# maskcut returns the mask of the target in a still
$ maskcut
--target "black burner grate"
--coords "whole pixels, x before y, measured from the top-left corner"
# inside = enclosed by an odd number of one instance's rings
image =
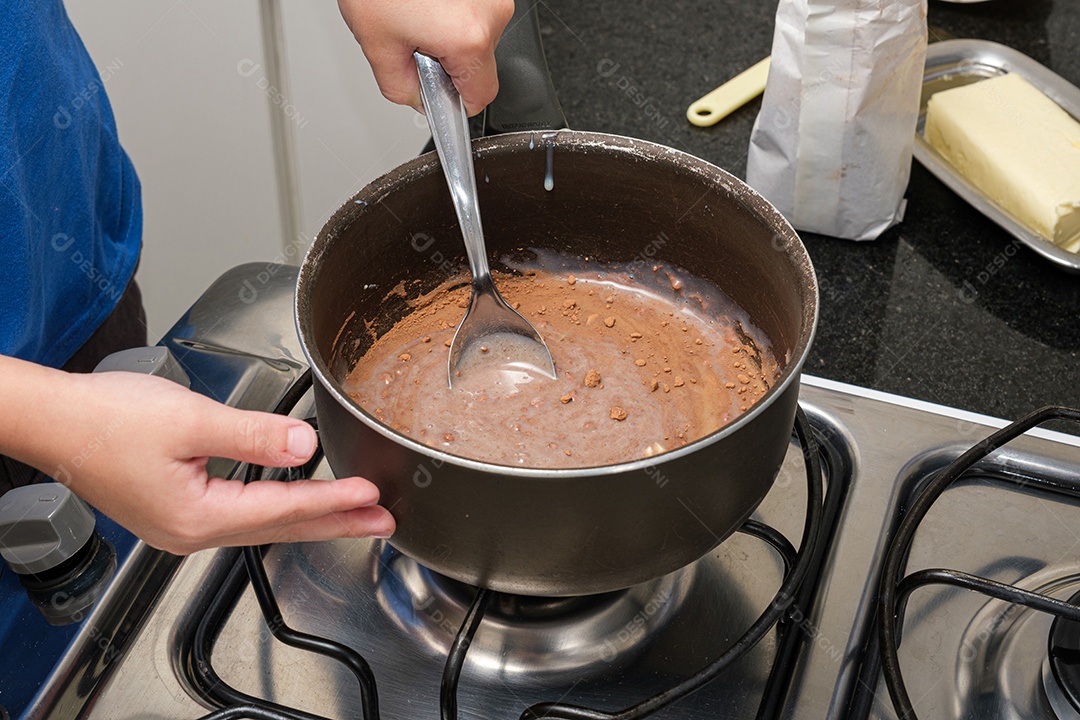
[[[794,656],[803,631],[801,625],[784,621],[793,606],[803,610],[814,590],[807,577],[822,564],[826,548],[823,527],[830,527],[841,501],[842,488],[830,486],[828,494],[824,490],[821,455],[810,422],[800,407],[794,429],[801,447],[808,485],[806,519],[799,552],[778,530],[749,519],[738,531],[762,540],[779,554],[785,567],[785,578],[774,599],[741,637],[702,670],[671,688],[620,711],[606,711],[551,702],[534,705],[521,714],[521,720],[635,720],[645,718],[703,687],[748,653],[778,622],[781,629],[778,652],[757,717],[771,717],[779,703],[782,669]],[[319,720],[321,716],[286,707],[234,690],[215,672],[210,659],[213,646],[231,610],[249,581],[268,627],[275,638],[291,646],[330,657],[345,665],[357,679],[362,694],[363,720],[379,720],[379,708],[375,678],[366,661],[354,650],[337,642],[296,631],[284,622],[262,562],[262,548],[244,548],[241,557],[207,606],[181,656],[189,679],[203,698],[221,707],[200,720],[251,718],[255,720]],[[442,720],[456,720],[458,683],[472,637],[478,629],[494,593],[478,588],[448,655],[442,679],[440,704]],[[274,411],[287,414],[312,385],[309,371],[297,381]],[[250,466],[244,482],[260,477],[263,468]]]
[[[1035,411],[991,435],[967,451],[936,475],[914,500],[900,523],[886,557],[881,581],[878,620],[878,641],[880,649],[881,667],[892,702],[901,720],[918,720],[904,682],[899,662],[898,650],[906,602],[911,593],[917,588],[938,584],[949,585],[981,593],[989,597],[1038,610],[1072,622],[1080,622],[1080,605],[1075,604],[1075,597],[1066,602],[1046,595],[954,570],[938,568],[923,570],[904,576],[904,566],[916,531],[937,499],[979,461],[1033,427],[1055,420],[1080,421],[1080,410],[1063,407],[1046,407]],[[1023,484],[1024,480],[1006,478],[1006,482]]]
[[[1048,661],[1052,677],[1047,678],[1047,682],[1054,682],[1060,690],[1061,697],[1068,707],[1054,708],[1063,719],[1080,715],[1080,622],[1060,616],[1054,620],[1049,638]],[[1068,601],[1069,605],[1080,606],[1080,593],[1075,593]]]

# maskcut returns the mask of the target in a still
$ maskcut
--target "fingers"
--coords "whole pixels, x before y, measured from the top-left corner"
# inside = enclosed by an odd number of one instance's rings
[[[395,530],[395,521],[386,509],[378,506],[379,492],[373,484],[361,478],[353,477],[334,480],[303,480],[292,482],[258,481],[248,484],[216,478],[207,482],[205,495],[197,505],[173,518],[168,538],[163,538],[155,546],[181,555],[208,547],[319,540],[343,537],[389,537]]]
[[[481,53],[470,56],[455,55],[442,61],[443,68],[451,78],[460,95],[469,117],[476,115],[495,99],[498,91],[498,81],[494,55]]]
[[[380,91],[386,99],[396,104],[407,105],[422,113],[423,109],[420,93],[416,64],[411,51],[401,47],[366,53]]]
[[[343,538],[389,537],[394,532],[394,521],[388,510],[380,506],[373,506],[336,513],[305,521],[272,528],[264,528],[240,535],[230,537],[222,544],[230,546],[321,541]]]
[[[455,38],[430,45],[428,50],[421,46],[420,51],[437,59],[453,81],[470,117],[479,113],[494,99],[498,91],[498,82],[494,51],[499,36],[492,37],[478,30],[472,38]],[[397,104],[408,105],[423,113],[416,64],[411,47],[402,46],[368,53],[367,57],[383,96]]]
[[[288,467],[299,465],[310,459],[317,445],[317,437],[314,429],[301,420],[266,413],[239,410],[212,402],[203,406],[203,416],[199,432],[193,434],[186,449],[188,457],[221,457],[265,466]]]
[[[367,480],[355,477],[332,480],[302,480],[293,482],[257,481],[246,485],[238,481],[205,477],[205,457],[214,456],[274,467],[299,465],[311,458],[317,443],[316,432],[304,421],[268,413],[238,410],[197,396],[189,416],[193,431],[186,435],[187,466],[201,471],[193,477],[199,487],[184,505],[175,506],[167,527],[167,536],[154,546],[180,554],[221,545],[241,545],[375,535],[388,538],[395,528],[393,517],[384,509],[378,507],[379,489]]]
[[[445,37],[435,41],[430,48],[420,47],[421,52],[427,51],[438,59],[458,90],[469,116],[479,113],[494,99],[498,91],[498,82],[494,52],[500,38],[514,11],[513,0],[489,0],[461,9],[460,22],[449,28]]]
[[[419,85],[412,53],[418,51],[438,59],[455,83],[470,116],[478,113],[495,98],[498,88],[494,50],[514,11],[514,0],[338,0],[342,15],[363,49],[383,95],[392,102],[420,109]]]
[[[365,479],[353,477],[330,481],[318,480],[303,480],[291,482],[258,481],[245,485],[236,481],[213,479],[207,485],[207,500],[222,510],[215,519],[228,530],[220,534],[246,533],[265,527],[275,527],[307,521],[331,514],[375,505],[379,498],[378,488]]]

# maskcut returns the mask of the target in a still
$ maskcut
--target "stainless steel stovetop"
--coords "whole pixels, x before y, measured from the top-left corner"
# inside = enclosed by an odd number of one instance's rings
[[[469,649],[458,692],[461,718],[515,718],[538,701],[563,701],[616,711],[675,684],[718,656],[773,600],[784,574],[778,555],[758,539],[737,533],[696,564],[621,593],[557,601],[499,598],[488,612]],[[358,688],[352,675],[331,661],[283,646],[271,637],[248,584],[237,581],[238,550],[206,551],[182,560],[139,545],[26,713],[27,718],[198,718],[211,709],[191,671],[195,630],[215,602],[225,610],[209,661],[222,680],[241,692],[328,717],[360,717]],[[828,486],[843,499],[811,602],[790,611],[788,621],[804,633],[800,653],[777,685],[778,718],[896,717],[879,676],[868,662],[881,560],[906,501],[930,476],[1003,422],[806,376],[800,398],[824,448]],[[469,606],[472,590],[433,574],[379,540],[343,540],[271,547],[264,558],[285,620],[293,628],[343,641],[369,660],[377,679],[382,718],[395,720],[439,717],[439,680],[448,650]],[[1035,430],[996,454],[943,496],[917,532],[908,568],[952,567],[1067,598],[1080,589],[1080,439]],[[920,718],[1051,718],[1041,679],[1051,617],[962,590],[941,587],[919,590],[908,605],[899,658]],[[291,320],[295,267],[246,264],[224,275],[163,340],[199,391],[243,408],[271,408],[305,367]],[[739,663],[710,685],[652,717],[693,719],[755,717],[778,650],[775,629]],[[806,492],[801,451],[794,444],[770,494],[754,515],[797,543],[802,531]],[[239,468],[215,459],[213,472],[233,476]],[[1001,477],[1022,478],[1022,486],[1000,484]],[[329,477],[325,462],[315,476]]]

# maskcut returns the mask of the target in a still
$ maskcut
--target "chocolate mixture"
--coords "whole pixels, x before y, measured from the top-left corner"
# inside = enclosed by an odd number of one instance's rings
[[[505,465],[545,468],[601,466],[653,456],[692,442],[728,424],[763,395],[780,374],[771,353],[761,352],[763,337],[730,307],[717,309],[694,293],[685,293],[683,279],[659,266],[652,270],[669,281],[663,291],[636,283],[630,273],[595,270],[575,275],[529,268],[522,274],[496,274],[496,282],[506,300],[534,324],[547,343],[555,360],[558,378],[533,377],[526,383],[508,389],[465,383],[468,389],[448,388],[447,361],[451,339],[469,301],[469,286],[453,288],[450,282],[413,302],[414,310],[374,343],[345,379],[345,389],[358,404],[388,426],[420,442],[455,455]]]

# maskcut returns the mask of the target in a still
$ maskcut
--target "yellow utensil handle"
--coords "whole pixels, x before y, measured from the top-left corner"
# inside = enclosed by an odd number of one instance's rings
[[[741,73],[690,105],[687,111],[687,120],[696,126],[705,127],[713,125],[763,92],[768,74],[770,58],[766,58]]]

